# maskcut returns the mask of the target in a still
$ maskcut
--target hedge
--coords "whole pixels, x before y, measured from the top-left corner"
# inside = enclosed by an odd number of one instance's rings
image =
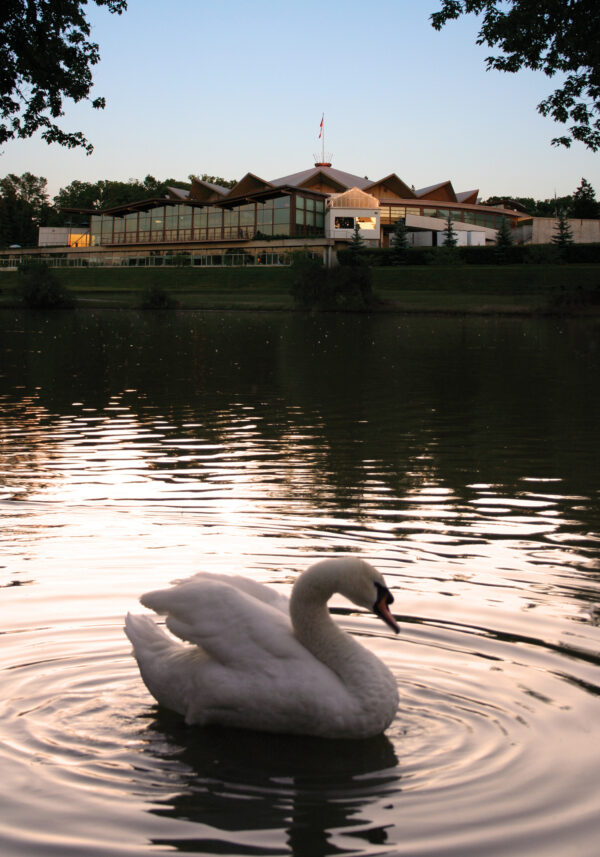
[[[488,246],[458,247],[449,252],[447,247],[410,247],[405,252],[406,265],[450,264],[454,263],[473,265],[518,264],[555,264],[600,263],[600,243],[593,244],[574,244],[562,249],[552,244],[528,245],[515,245],[501,250],[494,245]],[[395,264],[394,254],[391,248],[371,248],[360,252],[359,258],[362,263],[372,267],[387,267]],[[343,265],[355,265],[356,255],[347,249],[340,249],[337,254],[339,263]]]

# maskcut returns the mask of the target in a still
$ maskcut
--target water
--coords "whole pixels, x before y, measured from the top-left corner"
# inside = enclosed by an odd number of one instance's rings
[[[600,708],[599,323],[593,320],[319,317],[278,314],[76,312],[49,316],[0,312],[0,611],[0,791],[0,852],[4,857],[148,855],[177,851],[206,855],[372,855],[597,857],[600,846]],[[244,573],[288,591],[296,574],[318,558],[348,552],[359,554],[379,567],[393,591],[402,633],[397,639],[376,619],[335,601],[338,622],[384,659],[397,677],[402,704],[385,737],[342,743],[187,727],[154,705],[141,681],[122,630],[122,618],[143,592],[199,570]]]

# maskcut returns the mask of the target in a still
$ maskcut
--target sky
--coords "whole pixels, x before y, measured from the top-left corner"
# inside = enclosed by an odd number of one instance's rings
[[[186,181],[191,173],[239,179],[248,171],[268,180],[310,168],[320,150],[319,125],[324,113],[326,153],[336,168],[375,180],[394,172],[416,189],[451,179],[456,192],[478,188],[483,199],[493,195],[528,196],[540,199],[571,194],[585,176],[600,198],[600,156],[575,141],[569,149],[552,147],[551,139],[564,133],[565,127],[537,114],[536,106],[559,82],[529,69],[513,74],[486,70],[485,59],[492,50],[476,46],[477,19],[472,16],[448,24],[440,33],[433,29],[428,17],[440,7],[440,0],[326,0],[291,3],[278,0],[129,0],[127,12],[117,17],[91,3],[88,7],[93,39],[99,44],[101,61],[94,69],[93,97],[105,96],[107,108],[95,111],[89,103],[68,104],[60,124],[66,130],[81,130],[95,147],[92,155],[47,144],[39,138],[6,142],[0,153],[0,176],[28,171],[47,178],[50,197],[74,180],[170,178]]]

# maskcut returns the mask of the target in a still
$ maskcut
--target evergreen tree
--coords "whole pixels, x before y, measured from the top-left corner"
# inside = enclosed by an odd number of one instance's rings
[[[452,218],[449,213],[446,223],[446,227],[443,231],[444,237],[443,246],[450,248],[456,248],[458,242],[458,238],[455,230],[454,230]]]
[[[503,217],[500,227],[497,231],[496,242],[496,247],[503,250],[513,245],[513,237],[507,217]]]
[[[600,217],[600,204],[596,201],[594,189],[586,179],[582,177],[581,183],[573,195],[573,202],[571,210],[572,217],[586,219],[592,219]]]
[[[403,264],[407,261],[407,251],[409,247],[408,234],[404,218],[401,218],[396,221],[392,238],[392,259],[394,265]]]
[[[359,224],[356,221],[354,228],[352,238],[350,244],[350,249],[353,249],[355,251],[359,251],[364,249],[364,241],[363,241]]]
[[[551,239],[553,244],[561,248],[565,248],[574,243],[571,228],[569,224],[566,212],[562,208],[558,213],[558,219],[555,228],[555,233]]]
[[[358,264],[360,254],[365,248],[358,222],[356,222],[354,228],[352,237],[348,249],[350,251],[353,264]]]

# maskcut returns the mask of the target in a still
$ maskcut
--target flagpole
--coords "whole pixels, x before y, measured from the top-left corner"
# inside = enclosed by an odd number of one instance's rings
[[[319,128],[320,128],[319,137],[322,141],[321,154],[321,158],[319,162],[318,158],[318,154],[316,152],[314,156],[316,160],[315,166],[320,167],[325,166],[330,167],[332,163],[325,161],[325,136],[324,117],[324,113],[322,113],[322,116]],[[328,157],[331,159],[331,156]]]

